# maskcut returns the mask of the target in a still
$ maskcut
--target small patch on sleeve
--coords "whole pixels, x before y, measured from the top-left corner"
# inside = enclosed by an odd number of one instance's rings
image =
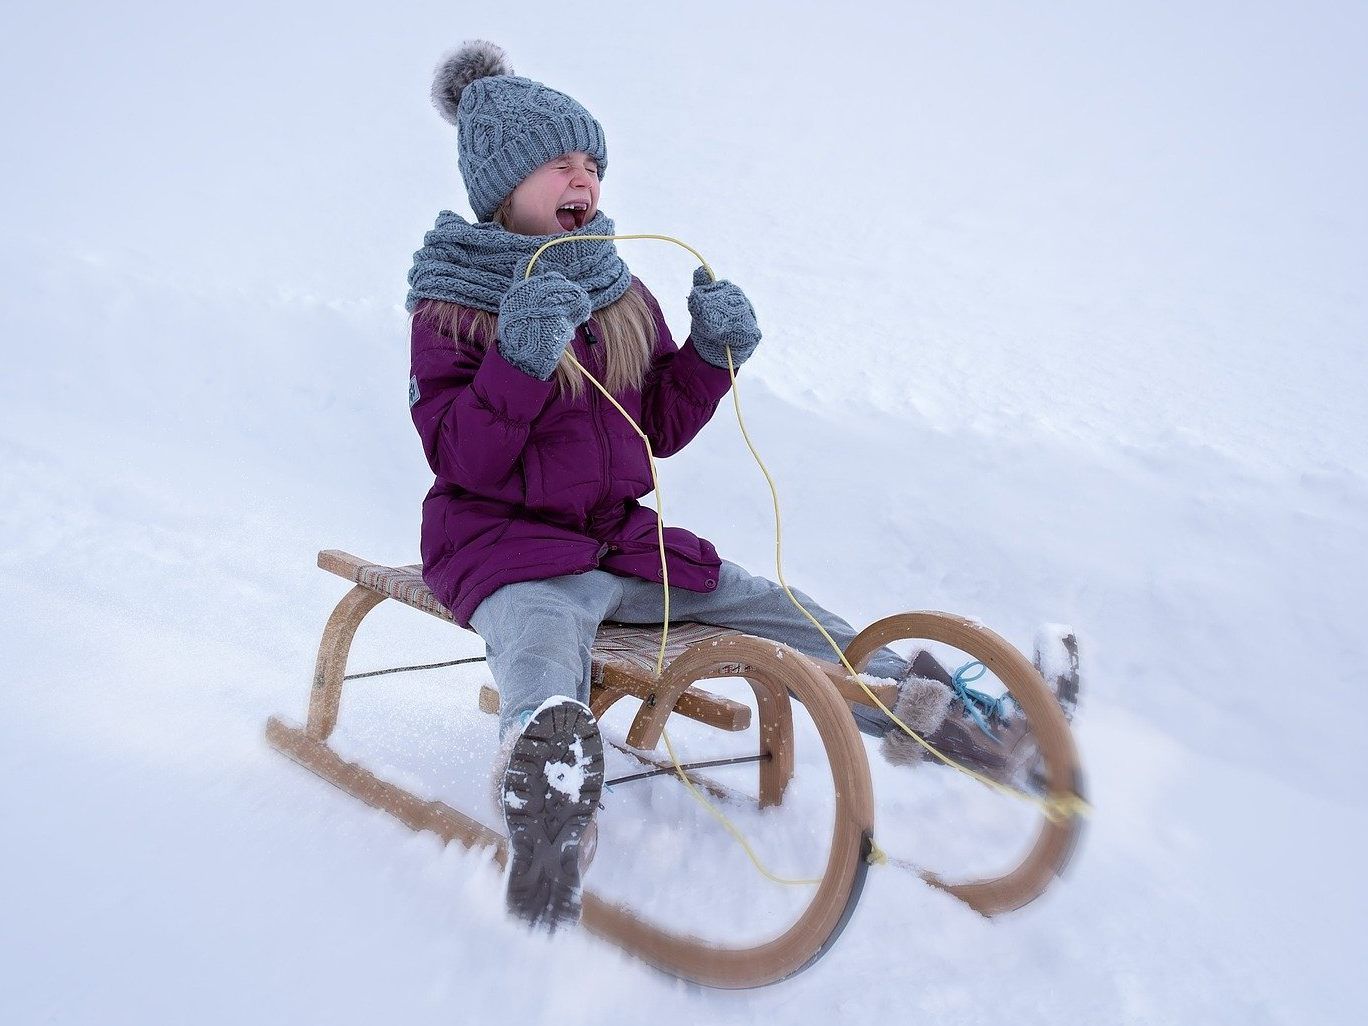
[[[417,378],[414,374],[410,379],[408,393],[408,404],[411,409],[419,401],[421,397]]]

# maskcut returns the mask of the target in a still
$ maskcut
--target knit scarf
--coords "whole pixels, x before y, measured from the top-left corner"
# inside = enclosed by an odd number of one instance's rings
[[[405,307],[411,313],[422,299],[435,299],[498,313],[501,299],[511,286],[523,279],[532,254],[547,241],[567,235],[614,235],[614,222],[600,211],[580,229],[549,235],[523,235],[511,232],[495,222],[471,223],[449,210],[439,212],[434,228],[425,234],[423,247],[414,254],[414,262],[407,279],[410,286]],[[555,270],[587,291],[593,310],[599,310],[620,298],[630,286],[631,272],[618,255],[612,239],[564,243],[549,248],[538,258],[532,273]]]

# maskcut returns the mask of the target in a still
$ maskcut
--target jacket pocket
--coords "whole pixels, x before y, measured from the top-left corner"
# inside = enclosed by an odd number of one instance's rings
[[[571,439],[552,437],[531,440],[524,450],[522,460],[526,494],[525,506],[557,522],[568,525],[582,522],[600,489],[599,467],[582,446],[576,446]]]
[[[715,561],[703,549],[703,541],[684,528],[666,527],[664,533],[664,545],[667,556],[702,569],[711,569]],[[659,544],[653,530],[647,539],[629,541],[613,540],[614,546],[622,553],[629,556],[652,555],[658,556]]]

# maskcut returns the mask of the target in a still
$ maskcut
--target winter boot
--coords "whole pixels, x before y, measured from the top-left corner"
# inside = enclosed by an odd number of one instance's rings
[[[1015,708],[1005,718],[991,717],[989,724],[992,733],[988,735],[960,701],[956,701],[934,733],[921,735],[939,752],[997,782],[1041,792],[1045,787],[1044,767],[1024,712]],[[1038,632],[1035,643],[1035,665],[1055,694],[1067,716],[1071,717],[1078,698],[1079,682],[1077,644],[1071,630],[1051,627]],[[919,678],[940,682],[953,696],[954,676],[927,651],[919,651],[912,660],[908,680]],[[897,729],[885,739],[885,756],[898,763],[892,751],[912,752],[911,745],[925,760],[936,758]]]
[[[504,809],[505,777],[513,749],[521,735],[520,731],[514,730],[505,736],[495,757],[489,779],[491,801],[496,811],[502,815]],[[597,849],[598,835],[598,825],[596,815],[581,838],[579,846],[579,870],[582,879],[592,862]]]
[[[984,732],[956,698],[953,686],[953,675],[928,652],[920,651],[913,657],[908,674],[900,683],[899,699],[893,710],[904,722],[942,754],[1002,783],[1015,775],[1017,768],[1029,758],[1030,752],[1023,745],[1029,736],[1024,715],[1018,713],[991,736]],[[924,760],[940,761],[922,745],[895,726],[884,738],[883,753],[890,762],[899,765],[913,765]],[[923,718],[921,726],[903,713],[904,707],[936,707],[941,714],[935,718]],[[923,697],[931,688],[937,689],[931,696]]]
[[[1077,638],[1071,627],[1061,624],[1043,624],[1037,631],[1034,641],[1034,666],[1054,691],[1066,719],[1071,722],[1079,700],[1080,684],[1080,667]]]
[[[928,742],[946,756],[996,782],[1033,791],[1042,791],[1044,786],[1043,766],[1025,715],[1019,710],[1014,711],[1005,723],[995,719],[990,721],[991,734],[986,734],[960,703],[956,701],[955,708],[935,734],[927,738]]]
[[[595,718],[587,707],[572,698],[555,697],[540,705],[507,748],[508,761],[502,777],[499,799],[509,839],[506,873],[506,906],[511,913],[533,925],[550,930],[579,921],[585,853],[604,782],[603,746]]]

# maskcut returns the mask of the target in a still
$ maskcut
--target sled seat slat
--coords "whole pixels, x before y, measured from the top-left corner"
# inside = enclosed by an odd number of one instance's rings
[[[655,668],[659,651],[660,625],[634,625],[605,622],[600,628],[592,649],[592,684],[596,690],[601,688],[638,698],[647,704],[654,701]],[[319,551],[317,566],[383,597],[391,598],[453,624],[453,617],[422,580],[420,563],[393,567],[372,562],[340,550]],[[751,707],[691,686],[681,697],[675,709],[676,713],[726,731],[743,731],[751,725]],[[666,649],[666,665],[692,645],[731,635],[735,632],[705,624],[680,622],[671,624]],[[738,663],[721,667],[713,676],[740,675],[742,668]]]
[[[454,622],[451,613],[440,603],[422,580],[420,563],[395,567],[374,563],[340,550],[323,550],[318,555],[318,567],[360,585],[376,593],[396,600],[450,622]]]

